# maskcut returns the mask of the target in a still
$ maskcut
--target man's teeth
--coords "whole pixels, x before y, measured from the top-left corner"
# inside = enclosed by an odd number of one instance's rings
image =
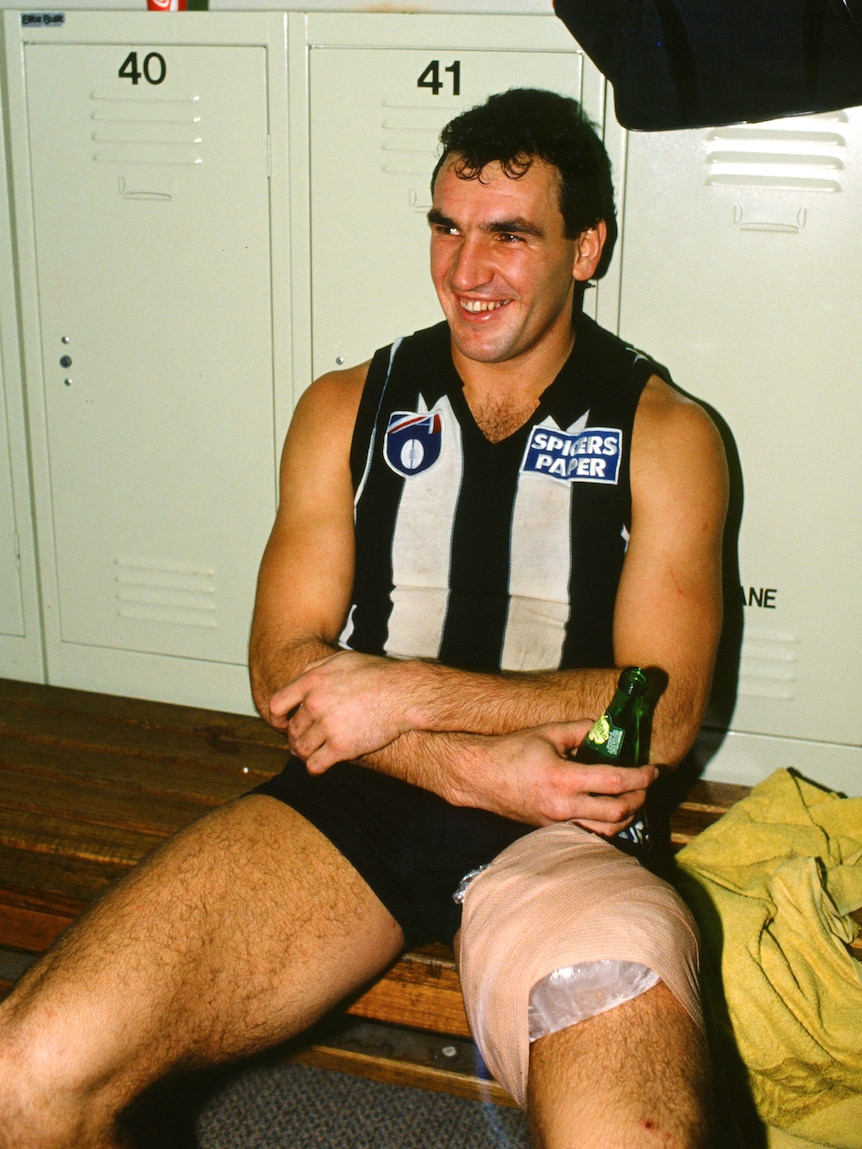
[[[469,300],[461,299],[461,306],[469,312],[474,313],[492,311],[504,306],[509,301],[491,301]]]

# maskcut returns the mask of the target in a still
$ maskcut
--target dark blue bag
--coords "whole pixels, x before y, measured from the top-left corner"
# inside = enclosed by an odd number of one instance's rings
[[[587,54],[613,85],[616,115],[624,128],[654,130],[715,126],[820,111],[830,111],[862,104],[862,0],[554,0],[555,11]]]

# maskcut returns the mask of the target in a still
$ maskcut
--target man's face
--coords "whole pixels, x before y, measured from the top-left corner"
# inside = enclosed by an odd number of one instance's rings
[[[440,171],[435,182],[432,207],[428,217],[431,228],[431,275],[457,350],[467,358],[488,364],[514,360],[547,340],[570,341],[573,279],[590,278],[596,263],[584,268],[580,241],[567,238],[559,203],[559,176],[557,169],[537,159],[520,179],[509,178],[498,163],[488,164],[478,180],[457,178],[454,156]]]

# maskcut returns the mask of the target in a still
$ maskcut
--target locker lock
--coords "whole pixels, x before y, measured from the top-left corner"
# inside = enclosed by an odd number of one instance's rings
[[[63,355],[60,359],[60,364],[63,368],[67,369],[72,366],[72,358],[67,355]]]

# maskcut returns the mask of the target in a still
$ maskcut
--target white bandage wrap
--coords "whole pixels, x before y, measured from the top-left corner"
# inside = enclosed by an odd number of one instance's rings
[[[469,884],[464,898],[462,925],[457,946],[460,978],[470,1027],[489,1070],[523,1108],[526,1102],[530,1042],[528,1012],[531,989],[554,971],[591,962],[634,962],[655,972],[699,1026],[703,1027],[697,979],[697,932],[691,914],[673,888],[601,838],[567,822],[542,828],[515,841]]]

